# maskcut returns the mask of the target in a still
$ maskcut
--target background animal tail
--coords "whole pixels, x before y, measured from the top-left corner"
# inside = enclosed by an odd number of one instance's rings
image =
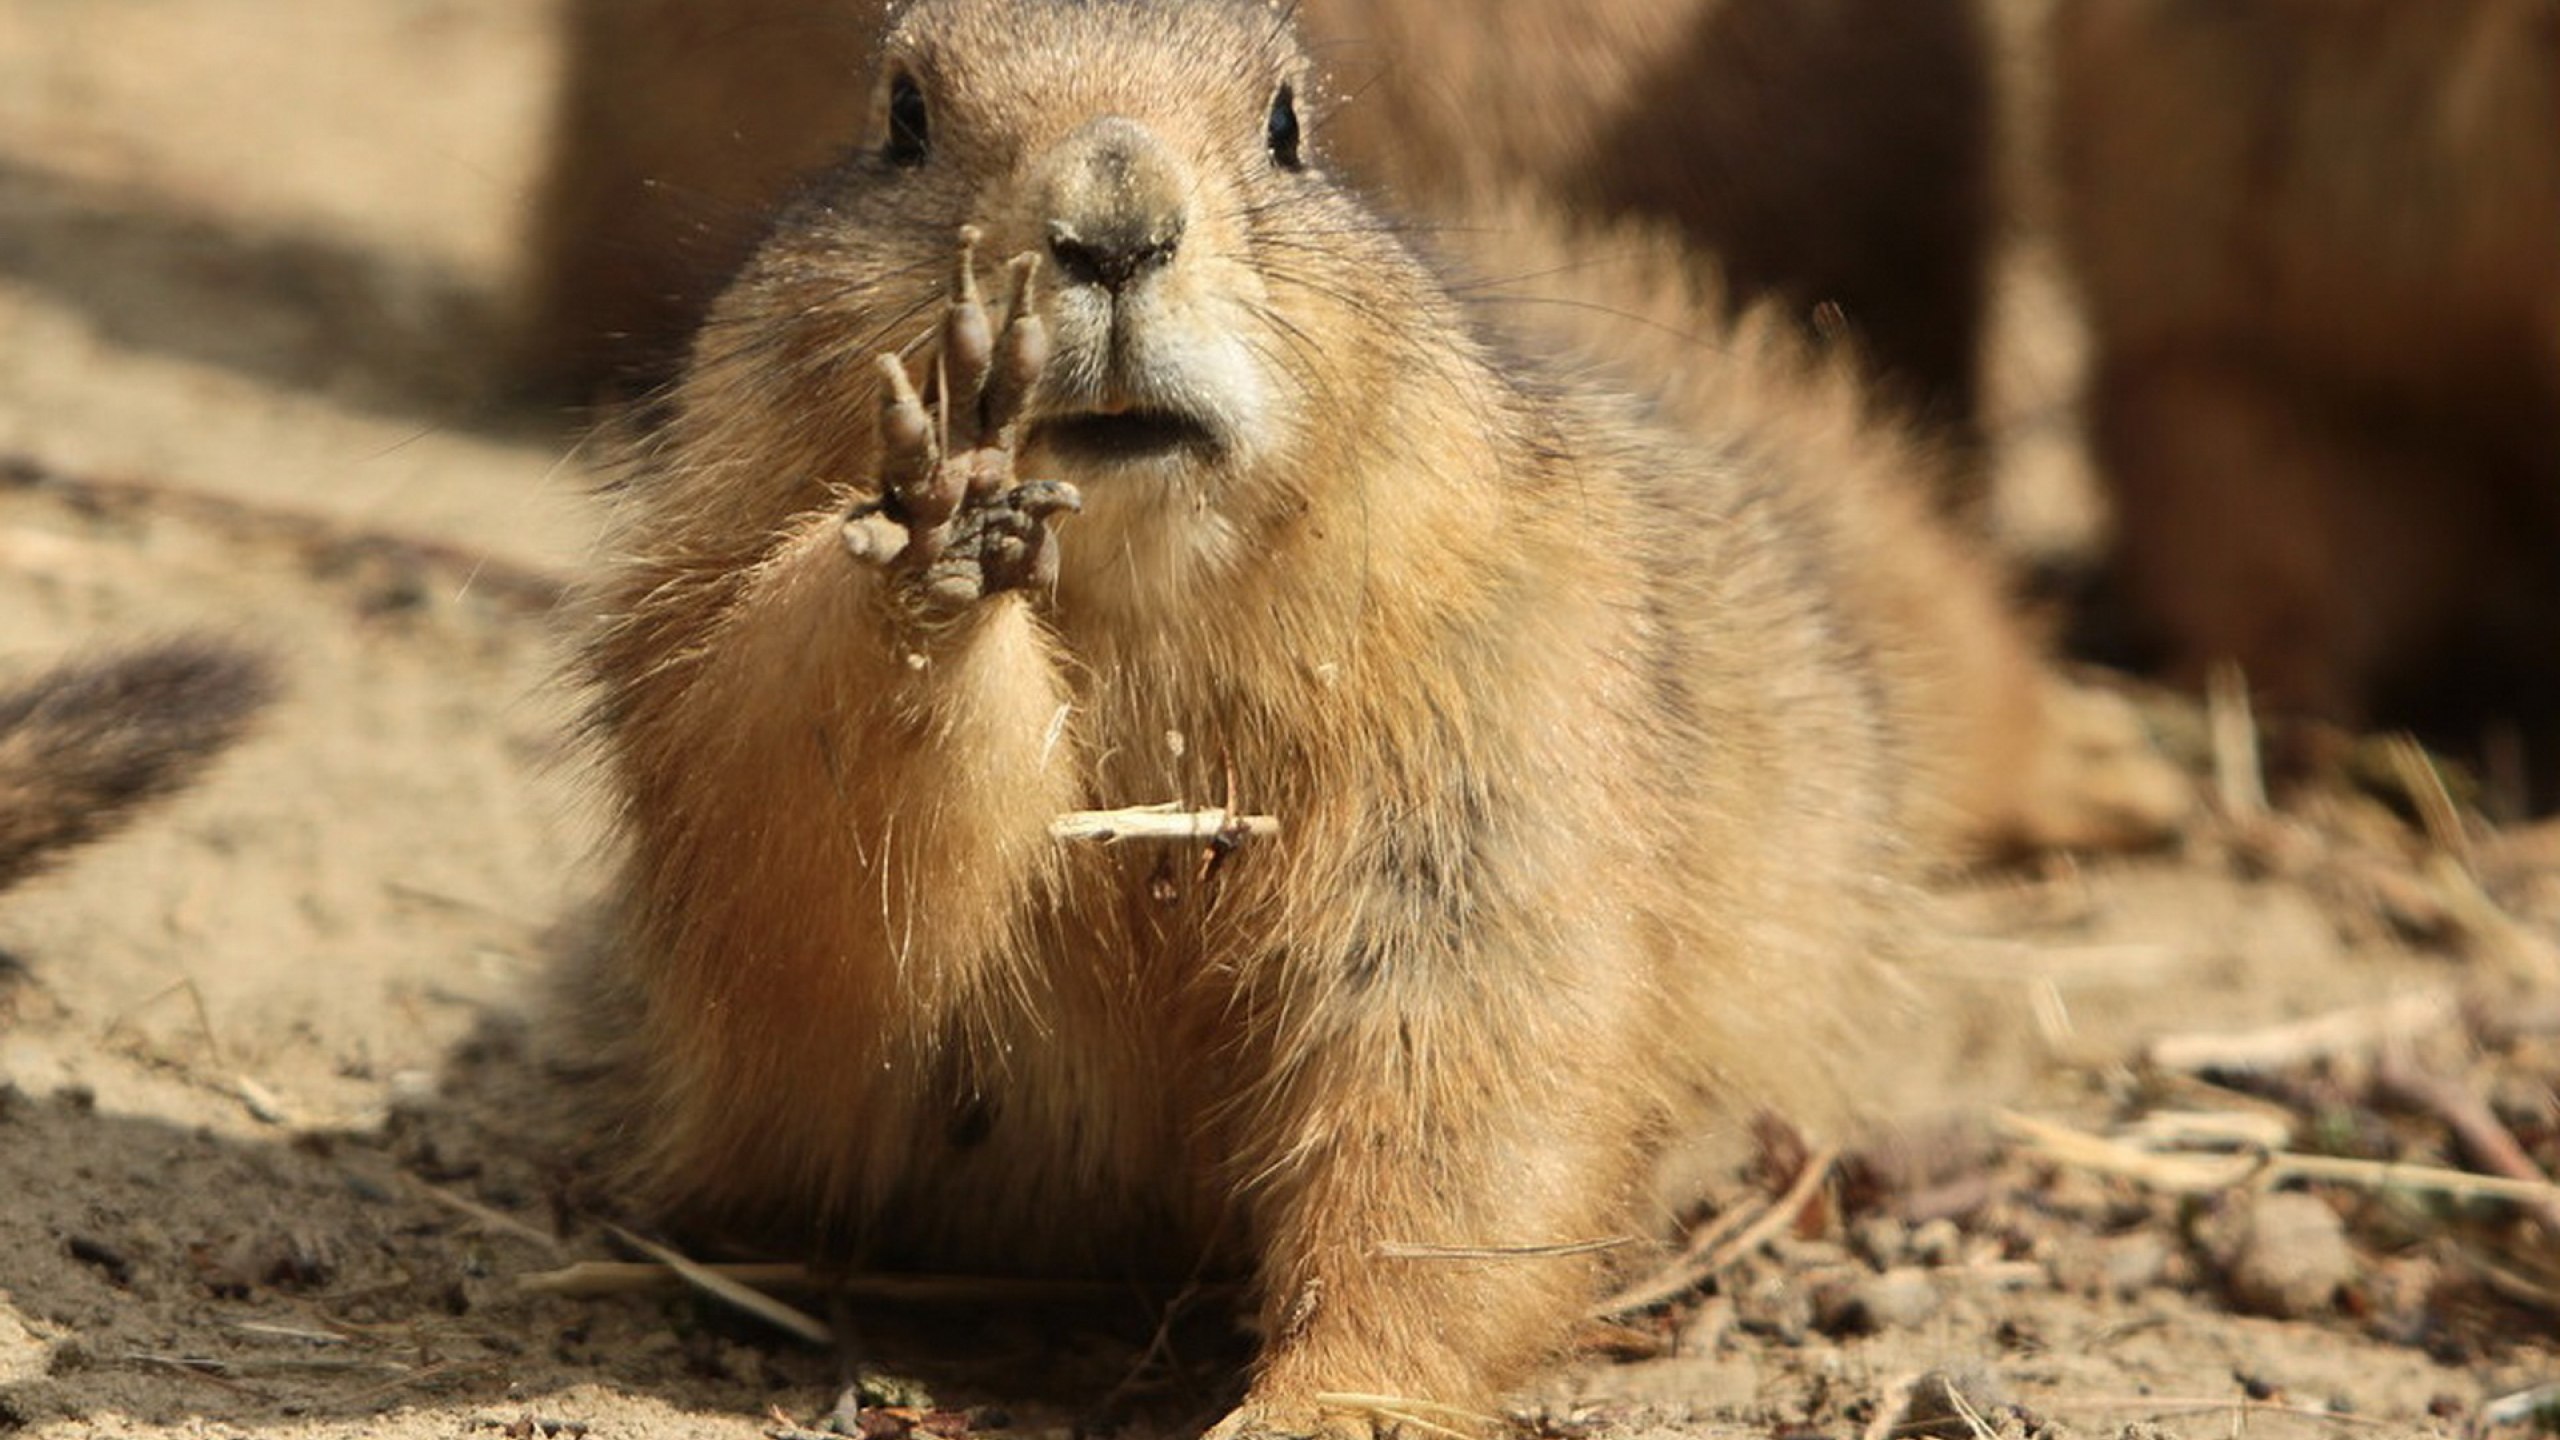
[[[66,664],[0,692],[0,890],[43,870],[63,851],[109,833],[137,810],[190,784],[213,757],[240,738],[280,688],[272,668],[262,657],[211,640],[183,639]]]

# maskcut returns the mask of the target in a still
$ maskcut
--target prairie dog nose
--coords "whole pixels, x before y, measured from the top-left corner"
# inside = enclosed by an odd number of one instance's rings
[[[1115,294],[1172,261],[1183,237],[1189,187],[1183,166],[1147,128],[1126,118],[1104,117],[1088,123],[1058,143],[1041,162],[1037,192],[1044,202],[1048,249],[1066,283],[1097,286]]]

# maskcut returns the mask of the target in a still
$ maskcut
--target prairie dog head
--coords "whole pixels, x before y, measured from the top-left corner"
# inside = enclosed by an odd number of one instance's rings
[[[857,349],[917,355],[930,348],[951,278],[954,235],[975,225],[989,265],[1036,256],[1035,301],[1051,335],[1050,359],[1029,403],[1020,459],[1025,476],[1074,481],[1087,506],[1066,537],[1068,602],[1153,604],[1252,553],[1254,536],[1305,505],[1306,491],[1394,377],[1411,372],[1415,309],[1445,306],[1400,243],[1321,167],[1314,73],[1282,6],[1265,0],[912,0],[893,9],[880,50],[870,119],[858,148],[785,217],[745,283],[764,300],[726,308],[721,321],[806,331],[785,353],[829,356],[843,384],[828,406],[867,407],[870,397]]]

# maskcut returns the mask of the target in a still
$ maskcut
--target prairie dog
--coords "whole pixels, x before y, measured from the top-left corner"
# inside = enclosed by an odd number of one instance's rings
[[[1675,1137],[1758,1102],[1818,1113],[1899,943],[1913,826],[1964,798],[1917,737],[1953,720],[1918,618],[1879,618],[1898,530],[1847,510],[1858,487],[1817,472],[1856,439],[1845,409],[1814,407],[1831,452],[1742,405],[1672,430],[1625,396],[1511,351],[1326,164],[1324,89],[1279,5],[1259,0],[913,0],[890,19],[864,144],[789,209],[715,309],[631,466],[587,660],[597,747],[625,846],[616,933],[584,977],[586,1015],[619,1046],[644,1192],[692,1221],[896,1265],[1079,1271],[1218,1265],[1252,1280],[1265,1340],[1230,1435],[1367,1429],[1327,1395],[1389,1395],[1478,1409],[1561,1343],[1607,1264],[1583,1244],[1649,1232],[1653,1170]],[[1061,813],[1162,801],[1274,816],[1280,832],[1201,852],[1062,845],[1049,829]],[[1399,1259],[1434,1248],[1566,1247],[1530,1260]]]
[[[205,641],[173,641],[61,666],[0,691],[0,890],[15,885],[53,865],[63,852],[111,832],[134,812],[187,786],[211,758],[239,738],[274,695],[276,682],[268,664],[254,656]]]
[[[1486,195],[1537,186],[1563,208],[1663,224],[1718,259],[1736,300],[1778,296],[1801,325],[1819,311],[1874,359],[1897,398],[1953,435],[1969,435],[1996,189],[1991,41],[1977,0],[1305,0],[1298,19],[1346,96],[1330,151],[1353,174],[1411,204],[1462,217]],[[797,176],[827,163],[859,120],[871,40],[884,0],[564,0],[566,67],[550,170],[537,195],[528,363],[539,374],[644,387],[671,368],[710,296],[754,241],[759,217]]]
[[[517,367],[531,382],[586,398],[593,392],[636,394],[669,374],[708,303],[753,247],[765,218],[796,177],[826,161],[859,121],[869,42],[878,31],[884,0],[554,0],[562,14],[562,73],[545,172],[537,185],[529,225]]]
[[[1447,0],[1402,4],[1310,0],[1307,25],[1352,101],[1341,108],[1339,146],[1398,198],[1462,216],[1485,195],[1532,184],[1578,215],[1660,223],[1716,259],[1736,300],[1775,299],[1802,325],[1852,335],[1898,401],[1949,431],[1970,431],[1997,177],[1992,35],[1980,0]]]
[[[2560,711],[2550,652],[2560,626],[2560,193],[2560,5],[2548,0],[2261,0],[2219,7],[2162,0],[2084,0],[2057,12],[2055,142],[2064,236],[2087,296],[2097,352],[2092,425],[2119,504],[2119,581],[2142,636],[2188,678],[2228,659],[2280,708],[2354,722],[2448,723],[2464,741],[2499,714],[2545,733]]]

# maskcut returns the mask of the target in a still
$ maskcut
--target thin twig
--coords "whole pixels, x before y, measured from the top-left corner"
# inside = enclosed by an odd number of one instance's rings
[[[1218,842],[1231,843],[1279,835],[1281,826],[1276,816],[1237,815],[1224,808],[1186,810],[1170,803],[1113,810],[1069,812],[1050,821],[1051,837],[1060,841],[1112,843],[1132,841]]]
[[[688,1284],[704,1294],[773,1325],[815,1346],[833,1345],[836,1335],[826,1323],[811,1315],[696,1262],[671,1249],[646,1240],[617,1226],[612,1230],[619,1240],[671,1269]]]
[[[1319,1392],[1310,1398],[1319,1407],[1396,1415],[1399,1419],[1410,1419],[1419,1415],[1433,1415],[1488,1430],[1500,1429],[1505,1423],[1501,1418],[1449,1404],[1420,1398],[1378,1395],[1352,1392]],[[1444,1433],[1453,1433],[1434,1425]]]
[[[2378,1092],[2418,1109],[2429,1111],[2445,1124],[2475,1163],[2494,1175],[2549,1187],[2550,1181],[2485,1102],[2469,1088],[2426,1070],[2396,1047],[2387,1048],[2374,1071],[2373,1082]],[[2523,1207],[2549,1236],[2560,1239],[2560,1200],[2523,1201]]]
[[[2547,1284],[2518,1272],[2502,1261],[2457,1240],[2449,1248],[2490,1290],[2513,1303],[2554,1315],[2560,1315],[2560,1293]]]
[[[2454,858],[2467,872],[2473,864],[2474,851],[2458,807],[2447,788],[2442,773],[2416,740],[2406,735],[2394,735],[2385,742],[2386,753],[2431,842],[2439,850]]]
[[[1597,1318],[1606,1318],[1666,1301],[1688,1291],[1766,1243],[1792,1223],[1830,1173],[1840,1155],[1836,1149],[1826,1148],[1808,1159],[1785,1194],[1737,1232],[1706,1245],[1695,1239],[1680,1257],[1647,1280],[1609,1297],[1588,1313]],[[1724,1228],[1722,1216],[1712,1229]]]
[[[2479,1413],[2480,1421],[2490,1425],[2507,1425],[2533,1418],[2536,1414],[2560,1408],[2560,1382],[2551,1382],[2494,1399],[2483,1406]]]
[[[1974,1404],[1952,1380],[1942,1381],[1949,1402],[1977,1440],[1997,1440],[1997,1433]]]
[[[2460,1005],[2450,990],[2430,990],[2407,995],[2379,1004],[2349,1008],[2302,1020],[2236,1034],[2180,1034],[2159,1037],[2146,1048],[2147,1059],[2157,1068],[2183,1074],[2280,1070],[2318,1059],[2373,1050],[2385,1042],[2438,1029],[2460,1019]]]
[[[351,1343],[351,1337],[338,1333],[263,1322],[240,1320],[223,1320],[222,1324],[241,1333],[297,1340],[316,1345],[342,1345]]]
[[[1680,1254],[1644,1280],[1609,1297],[1586,1312],[1589,1318],[1607,1319],[1672,1298],[1704,1278],[1706,1258],[1720,1248],[1728,1238],[1766,1213],[1774,1203],[1750,1197],[1729,1207],[1694,1232]]]
[[[2332,1422],[2343,1425],[2371,1428],[2398,1428],[2400,1421],[2280,1402],[2230,1399],[2129,1396],[2039,1402],[2037,1409],[2057,1412],[2092,1411],[2139,1414],[2151,1418],[2223,1413],[2238,1415],[2279,1415]]]
[[[2188,1156],[2153,1153],[2015,1112],[2002,1111],[1996,1116],[2001,1131],[2048,1159],[2099,1173],[2118,1175],[2172,1193],[2212,1193],[2252,1185],[2273,1185],[2288,1180],[2322,1181],[2373,1191],[2396,1191],[2504,1200],[2524,1205],[2560,1201],[2560,1185],[2476,1174],[2432,1166],[2287,1153],[2235,1156]]]
[[[1020,1277],[883,1274],[837,1274],[794,1263],[710,1263],[694,1262],[695,1269],[761,1289],[825,1291],[858,1300],[903,1304],[1006,1305],[1025,1304],[1103,1304],[1127,1300],[1130,1291],[1119,1283]],[[653,1261],[623,1262],[587,1261],[516,1277],[519,1292],[586,1298],[666,1292],[690,1284],[669,1267]],[[1229,1295],[1234,1286],[1209,1281],[1193,1287],[1204,1294]]]
[[[183,993],[187,997],[210,1063],[218,1068],[222,1062],[223,1050],[213,1026],[202,991],[190,977],[181,977],[136,1003],[112,1015],[100,1031],[102,1039],[130,1030],[137,1030],[137,1018],[171,996]]]
[[[2146,1114],[2124,1130],[2125,1139],[2152,1151],[2236,1150],[2260,1153],[2281,1149],[2291,1138],[2294,1126],[2290,1118],[2253,1111],[2162,1111]]]
[[[234,1091],[252,1117],[262,1123],[289,1129],[298,1128],[293,1112],[273,1090],[253,1077],[244,1074],[234,1077]]]
[[[2268,809],[2258,732],[2245,675],[2236,664],[2225,663],[2215,665],[2207,676],[2207,715],[2216,793],[2226,816],[2236,819],[2256,818]]]
[[[427,1198],[469,1219],[484,1228],[528,1241],[556,1256],[565,1253],[562,1243],[551,1234],[466,1197],[421,1181],[414,1181],[413,1188]]]
[[[1373,1251],[1379,1258],[1406,1260],[1497,1261],[1568,1258],[1620,1248],[1636,1242],[1632,1236],[1619,1236],[1578,1242],[1538,1245],[1504,1246],[1447,1246],[1399,1242],[1383,1242]]]
[[[341,1403],[350,1408],[363,1407],[404,1389],[450,1379],[457,1375],[494,1371],[497,1367],[495,1362],[482,1360],[444,1362],[417,1369],[346,1397]]]
[[[202,1358],[129,1351],[125,1358],[132,1362],[157,1367],[207,1383],[234,1395],[263,1402],[270,1398],[259,1389],[228,1377],[221,1362]]]

